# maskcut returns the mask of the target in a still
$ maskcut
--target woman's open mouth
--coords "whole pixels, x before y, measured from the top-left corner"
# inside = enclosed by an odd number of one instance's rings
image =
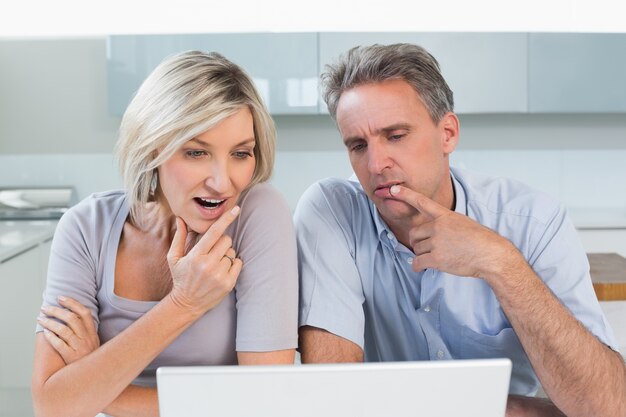
[[[207,209],[215,209],[221,206],[226,200],[227,199],[206,199],[198,197],[197,196],[194,200],[194,201],[201,206]]]

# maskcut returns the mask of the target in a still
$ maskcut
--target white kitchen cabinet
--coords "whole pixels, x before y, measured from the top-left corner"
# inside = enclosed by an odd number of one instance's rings
[[[30,385],[33,361],[36,319],[41,305],[50,248],[50,241],[28,248],[22,252],[0,263],[0,304],[4,310],[0,322],[0,333],[3,341],[0,345],[0,417],[24,417],[33,416]]]
[[[135,92],[147,76],[165,57],[187,50],[216,51],[241,66],[253,79],[257,88],[269,110],[273,115],[292,114],[317,114],[318,95],[317,33],[276,34],[270,33],[247,33],[241,34],[154,35],[112,36],[108,38],[107,51],[107,69],[109,100],[109,113],[117,115],[122,115]]]
[[[626,34],[592,34],[534,33],[529,35],[529,109],[531,113],[591,113],[626,112],[626,38]]]
[[[589,228],[587,229],[578,229],[578,233],[581,239],[584,248],[587,253],[617,253],[626,258],[626,228]]]
[[[430,52],[438,61],[445,79],[454,93],[456,113],[522,113],[527,111],[527,34],[523,33],[320,33],[319,45],[320,51],[320,73],[325,71],[324,66],[334,61],[340,54],[357,45],[386,44],[405,42],[418,44]],[[320,112],[327,112],[325,103],[321,100]]]

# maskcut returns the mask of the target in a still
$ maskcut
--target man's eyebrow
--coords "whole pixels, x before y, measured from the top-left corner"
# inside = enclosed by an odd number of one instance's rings
[[[375,131],[375,134],[388,133],[397,130],[411,130],[411,124],[402,122],[383,127]],[[359,136],[350,136],[343,139],[344,145],[348,148],[353,142],[363,140],[363,137]]]
[[[363,140],[364,139],[360,136],[351,136],[343,139],[344,144],[346,147],[350,147],[351,144],[355,142]]]
[[[397,130],[411,130],[411,125],[408,123],[397,123],[380,129],[379,132],[389,133],[389,132]]]

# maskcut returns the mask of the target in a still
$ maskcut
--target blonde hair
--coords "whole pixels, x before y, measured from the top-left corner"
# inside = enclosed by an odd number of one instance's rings
[[[163,61],[145,80],[128,106],[122,119],[116,151],[129,202],[131,221],[141,222],[146,204],[150,199],[152,183],[158,181],[156,169],[187,141],[208,130],[243,107],[249,107],[253,117],[256,145],[254,149],[256,164],[250,186],[268,180],[271,176],[274,160],[276,134],[274,124],[250,78],[240,67],[215,52],[188,51],[173,56]]]

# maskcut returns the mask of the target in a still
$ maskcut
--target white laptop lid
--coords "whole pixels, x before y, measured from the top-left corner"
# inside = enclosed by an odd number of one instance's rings
[[[250,366],[162,367],[157,370],[158,397],[161,417],[383,417],[426,416],[502,417],[505,413],[512,363],[507,359],[341,364]]]

